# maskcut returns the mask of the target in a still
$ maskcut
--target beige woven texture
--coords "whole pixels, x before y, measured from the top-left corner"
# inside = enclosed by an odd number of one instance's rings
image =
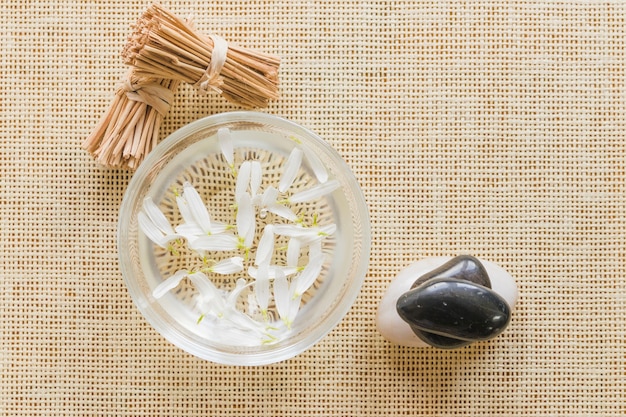
[[[371,211],[373,238],[370,270],[356,303],[342,322],[313,348],[286,362],[257,368],[222,366],[200,360],[171,345],[148,325],[130,299],[118,267],[116,240],[118,208],[132,174],[98,166],[80,146],[112,99],[115,87],[125,72],[119,55],[132,24],[148,4],[144,1],[1,1],[0,10],[0,414],[6,416],[362,416],[438,415],[553,416],[626,416],[626,6],[623,2],[437,1],[175,1],[164,3],[182,17],[194,12],[196,27],[243,45],[281,55],[281,99],[263,111],[301,123],[322,135],[345,159],[359,179]],[[502,265],[516,278],[521,295],[509,329],[496,339],[454,351],[393,347],[375,329],[375,310],[387,286],[402,268],[423,257],[469,253]],[[202,116],[238,109],[217,96],[201,97],[184,85],[163,124],[163,136]]]

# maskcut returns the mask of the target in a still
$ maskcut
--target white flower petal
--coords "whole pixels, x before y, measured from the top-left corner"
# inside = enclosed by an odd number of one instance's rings
[[[331,180],[324,183],[317,184],[309,189],[296,193],[289,198],[289,201],[293,203],[298,203],[311,201],[322,197],[332,192],[338,188],[340,184],[337,180]]]
[[[287,265],[292,266],[298,266],[301,250],[301,243],[299,239],[295,238],[290,238],[288,242],[287,249],[287,256],[286,254],[287,261]]]
[[[283,205],[279,204],[271,204],[267,206],[267,211],[286,219],[292,221],[297,221],[297,215],[289,208]]]
[[[197,223],[204,233],[210,233],[211,227],[210,217],[207,208],[195,188],[190,183],[185,183],[184,186],[183,196],[188,204],[189,210],[196,223]]]
[[[255,265],[258,265],[266,263],[269,264],[271,260],[274,249],[274,235],[273,230],[274,226],[270,224],[265,226],[263,233],[259,241],[256,253],[255,261]]]
[[[251,169],[251,165],[250,161],[244,161],[241,165],[238,172],[237,177],[235,189],[235,197],[237,205],[239,205],[239,201],[246,192],[248,188],[250,181]]]
[[[243,270],[243,257],[231,257],[218,262],[210,268],[211,272],[225,275],[237,273]]]
[[[279,193],[279,192],[275,187],[271,186],[269,186],[264,192],[262,197],[261,204],[263,207],[271,205],[276,203]]]
[[[291,295],[289,289],[289,285],[284,273],[278,273],[275,279],[273,284],[274,290],[274,297],[277,310],[279,315],[283,320],[287,319],[289,314],[291,301]]]
[[[329,236],[335,233],[336,229],[336,224],[330,224],[323,226],[319,227],[307,228],[308,232],[300,237],[303,245],[309,245],[316,241],[320,241]]]
[[[178,286],[181,281],[189,272],[185,270],[180,270],[170,277],[165,280],[155,287],[152,293],[155,298],[160,298],[172,289]]]
[[[293,275],[299,271],[299,267],[292,267],[290,266],[286,267],[282,266],[270,265],[269,268],[269,279],[275,279],[277,273],[281,273],[287,276]],[[258,269],[254,267],[248,267],[248,273],[252,278],[257,279],[258,277]]]
[[[150,197],[146,197],[143,202],[143,209],[145,213],[155,226],[162,232],[167,235],[170,234],[174,234],[174,231],[171,225],[165,216],[153,201]]]
[[[169,241],[174,240],[180,236],[174,234],[166,236],[162,233],[160,229],[156,226],[154,224],[146,214],[142,212],[138,212],[138,223],[139,227],[149,240],[150,240],[157,245],[163,248],[166,248]]]
[[[287,315],[287,319],[285,321],[288,327],[292,326],[291,325],[295,320],[300,307],[302,295],[301,294],[297,295],[291,296],[289,308]]]
[[[226,302],[228,308],[231,308],[236,310],[236,306],[238,298],[245,288],[249,286],[244,278],[237,279],[235,288],[229,293]]]
[[[237,328],[246,332],[246,340],[245,345],[250,345],[250,332],[254,333],[257,337],[261,337],[263,334],[261,324],[255,321],[250,317],[241,311],[230,308],[224,311],[222,317],[225,322],[223,328],[220,329],[232,334],[233,332],[233,324]]]
[[[274,234],[279,235],[290,237],[300,238],[312,233],[309,229],[304,227],[300,225],[284,224],[279,224],[274,226]]]
[[[180,225],[176,227],[175,232],[185,237],[189,241],[193,240],[204,235],[203,231],[197,224],[193,223],[186,223]]]
[[[223,155],[230,167],[234,167],[234,149],[232,137],[231,132],[229,128],[219,128],[217,134],[217,136],[220,148]]]
[[[159,246],[164,247],[165,240],[162,232],[158,229],[144,212],[138,212],[137,219],[140,230],[145,234],[147,238]]]
[[[313,152],[307,148],[303,149],[306,158],[310,167],[317,179],[321,183],[325,183],[328,179],[328,173],[324,165],[317,155]]]
[[[291,186],[297,175],[300,169],[302,161],[303,155],[303,151],[297,147],[292,150],[285,164],[283,174],[280,180],[278,188],[279,192],[286,192]]]
[[[250,186],[250,192],[252,196],[256,196],[260,187],[262,180],[262,169],[261,165],[259,161],[251,161]]]
[[[248,193],[244,193],[240,198],[238,202],[236,220],[238,236],[244,240],[244,244],[246,247],[250,247],[254,238],[255,230],[255,214],[250,195]]]
[[[187,200],[181,196],[176,196],[176,200],[178,208],[183,220],[187,224],[195,224],[196,221],[189,207]]]
[[[213,309],[222,310],[224,304],[219,291],[208,277],[203,272],[195,272],[187,275],[200,295],[202,307]]]
[[[302,272],[296,277],[294,281],[295,285],[294,293],[297,295],[301,295],[312,286],[319,276],[322,268],[325,261],[325,256],[323,255],[318,256],[318,257],[310,259],[309,262]]]
[[[311,242],[309,246],[309,251],[308,255],[310,259],[314,258],[318,256],[322,255],[322,241],[320,240],[316,240],[312,242]]]
[[[257,277],[255,281],[255,293],[257,304],[265,316],[268,308],[270,296],[270,288],[269,269],[269,265],[264,264],[259,267]]]
[[[309,245],[316,241],[322,240],[327,237],[335,233],[336,229],[336,225],[334,224],[327,225],[320,227],[304,227],[300,225],[283,224],[274,226],[274,234],[299,239],[302,245]]]
[[[189,243],[190,248],[194,250],[207,251],[228,251],[238,249],[239,241],[237,237],[229,234],[216,234],[214,235],[205,235],[195,239]]]

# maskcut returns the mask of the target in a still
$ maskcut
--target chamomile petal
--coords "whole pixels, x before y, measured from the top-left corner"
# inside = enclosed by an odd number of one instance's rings
[[[181,196],[177,196],[176,199],[177,205],[182,218],[185,224],[196,224],[196,220],[193,215],[189,207],[189,204],[185,198]]]
[[[206,206],[205,205],[196,189],[189,183],[184,184],[183,196],[187,202],[189,210],[195,221],[203,231],[205,233],[210,233],[211,229],[211,223],[209,214]]]
[[[154,297],[158,299],[165,295],[169,291],[177,287],[182,280],[184,278],[188,275],[188,271],[184,270],[178,270],[175,274],[163,281],[158,285],[154,289],[152,293]]]
[[[249,185],[250,181],[251,169],[251,161],[244,161],[241,165],[238,172],[237,177],[235,188],[235,199],[238,205],[242,196],[247,192]]]
[[[157,206],[154,202],[151,197],[146,197],[143,202],[143,211],[149,218],[156,227],[165,234],[174,234],[174,231],[171,225],[161,210]]]
[[[298,267],[270,265],[268,270],[269,274],[269,279],[274,280],[278,273],[280,273],[286,276],[290,276],[297,273],[300,269]],[[248,275],[256,280],[258,277],[258,269],[254,267],[248,267]]]
[[[273,282],[274,294],[274,298],[277,310],[279,315],[282,319],[286,319],[288,317],[290,309],[291,295],[289,291],[289,284],[285,275],[281,272],[277,274],[277,275]]]
[[[235,257],[228,258],[220,261],[211,267],[210,270],[212,272],[224,275],[234,274],[243,271],[243,258],[235,256]]]
[[[255,232],[255,214],[250,195],[246,191],[240,198],[237,203],[237,208],[236,223],[238,236],[244,240],[244,244],[247,248],[251,246]]]
[[[289,208],[283,205],[279,204],[271,204],[266,207],[267,211],[285,219],[292,221],[297,221],[297,215]]]
[[[262,179],[262,169],[261,165],[259,161],[252,161],[250,167],[250,192],[252,196],[256,196],[261,185]]]
[[[187,275],[200,295],[203,307],[211,306],[219,310],[223,309],[223,301],[217,288],[208,277],[205,273],[199,272],[194,272]]]
[[[229,251],[237,249],[239,244],[239,240],[236,236],[229,234],[216,234],[212,235],[205,235],[197,238],[188,243],[190,248],[197,251]]]
[[[269,264],[271,260],[274,249],[274,235],[273,230],[274,226],[270,224],[265,226],[263,233],[259,241],[257,248],[255,260],[255,265],[260,265],[265,263]]]
[[[221,151],[228,164],[231,168],[234,167],[234,148],[232,136],[231,132],[229,128],[219,128],[217,134],[218,141]]]
[[[301,167],[303,156],[303,151],[297,147],[292,150],[285,164],[284,170],[281,178],[279,182],[278,190],[281,192],[286,192],[290,188],[298,173]]]
[[[265,207],[270,205],[276,203],[279,193],[278,189],[272,186],[268,186],[263,193],[261,201],[261,205]]]
[[[325,195],[329,194],[339,188],[340,183],[336,180],[331,180],[326,182],[318,184],[306,190],[294,194],[288,199],[292,203],[299,203],[311,201],[325,196]]]
[[[258,267],[258,273],[257,277],[255,281],[255,295],[257,303],[264,316],[267,312],[270,296],[270,289],[269,268],[267,264],[264,264]]]
[[[322,268],[325,261],[325,255],[320,255],[316,257],[309,260],[309,262],[301,273],[297,277],[294,281],[295,285],[294,293],[297,295],[301,295],[309,289],[319,277]]]
[[[287,261],[287,265],[292,266],[298,266],[299,259],[301,254],[301,248],[302,246],[300,240],[293,237],[289,239],[287,247],[287,253],[286,257]]]
[[[139,211],[138,216],[138,223],[139,227],[149,240],[150,240],[157,245],[163,248],[166,248],[168,242],[175,239],[179,237],[177,234],[165,235],[162,232],[150,219],[145,213]]]
[[[313,152],[307,148],[303,149],[307,161],[308,161],[309,166],[320,183],[325,183],[328,179],[329,175],[327,170],[319,157]]]

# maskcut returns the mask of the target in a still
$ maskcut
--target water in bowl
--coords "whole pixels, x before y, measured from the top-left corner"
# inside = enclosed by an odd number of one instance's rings
[[[147,285],[152,289],[179,270],[197,270],[208,264],[233,256],[240,256],[245,259],[243,272],[228,275],[210,274],[210,280],[225,294],[232,291],[238,278],[244,278],[249,284],[237,299],[236,308],[265,330],[257,332],[226,325],[222,317],[207,314],[201,307],[201,296],[189,279],[183,279],[177,287],[158,299],[149,300],[188,331],[206,340],[229,345],[254,346],[278,342],[289,334],[305,330],[307,321],[320,319],[325,313],[324,306],[315,304],[317,299],[341,293],[341,283],[333,283],[329,277],[346,274],[351,266],[351,243],[353,239],[351,228],[341,226],[351,223],[350,215],[349,204],[340,188],[315,200],[294,204],[288,204],[288,197],[335,177],[326,167],[327,178],[320,178],[320,159],[313,149],[308,149],[295,138],[276,133],[251,130],[230,131],[233,146],[234,165],[230,166],[216,137],[216,133],[196,141],[170,160],[153,182],[147,194],[159,207],[173,226],[181,224],[183,220],[176,203],[185,183],[190,183],[200,194],[213,220],[234,226],[236,214],[235,186],[237,182],[237,170],[244,161],[258,161],[262,169],[261,182],[257,192],[261,193],[270,186],[277,187],[290,154],[296,146],[305,150],[303,159],[294,181],[287,191],[280,195],[282,203],[290,207],[297,217],[297,221],[290,221],[259,206],[255,208],[255,237],[248,254],[244,250],[223,252],[212,251],[203,258],[181,241],[167,249],[158,247],[140,233],[138,254]],[[254,280],[247,272],[254,267],[255,253],[264,227],[269,224],[293,224],[301,225],[307,228],[335,224],[337,230],[331,235],[322,237],[320,249],[326,255],[324,264],[313,285],[303,294],[296,320],[287,326],[278,313],[274,297],[270,298],[266,313],[262,312],[255,299]],[[276,235],[271,265],[287,266],[288,237]],[[310,250],[305,245],[299,252],[298,268],[302,269],[309,261]]]

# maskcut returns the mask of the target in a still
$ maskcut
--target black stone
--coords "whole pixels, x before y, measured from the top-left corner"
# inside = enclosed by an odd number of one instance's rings
[[[412,330],[416,336],[429,345],[435,347],[445,349],[453,349],[463,347],[469,345],[474,342],[452,338],[444,336],[429,332],[423,331],[411,325]]]
[[[396,305],[398,313],[412,328],[420,338],[431,345],[447,348],[462,346],[469,342],[485,340],[495,337],[503,331],[509,323],[511,313],[507,302],[499,295],[485,286],[468,281],[454,278],[438,278],[431,279],[415,288],[408,291],[399,298]]]
[[[469,255],[460,255],[450,260],[441,266],[419,277],[413,284],[411,288],[416,288],[422,284],[432,279],[445,278],[467,280],[491,289],[491,283],[487,271],[478,259]]]

